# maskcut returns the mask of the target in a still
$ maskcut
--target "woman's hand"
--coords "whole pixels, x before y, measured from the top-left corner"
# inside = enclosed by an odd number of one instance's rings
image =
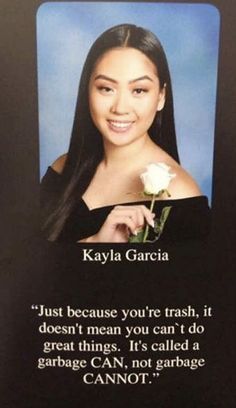
[[[106,242],[110,242],[123,243],[128,241],[130,234],[137,235],[138,231],[147,223],[153,227],[155,222],[153,220],[155,216],[145,205],[138,205],[126,206],[116,205],[113,209],[108,216],[105,221],[98,233],[84,240],[79,241],[82,242]]]

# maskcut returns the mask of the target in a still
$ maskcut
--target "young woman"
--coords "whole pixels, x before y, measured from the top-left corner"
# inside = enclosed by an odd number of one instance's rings
[[[172,90],[167,60],[163,48],[154,34],[142,28],[127,23],[112,28],[103,33],[95,42],[89,52],[82,72],[70,145],[68,154],[57,159],[48,170],[42,181],[42,204],[48,240],[56,240],[78,242],[128,242],[130,236],[135,234],[148,223],[152,228],[154,218],[166,204],[173,206],[162,237],[172,240],[206,235],[208,229],[209,211],[206,197],[202,196],[198,186],[188,173],[180,166],[177,149],[174,122]],[[176,176],[171,181],[168,189],[172,199],[166,200],[166,195],[156,201],[153,211],[150,211],[150,200],[141,197],[140,192],[144,190],[140,177],[148,163],[165,163]]]

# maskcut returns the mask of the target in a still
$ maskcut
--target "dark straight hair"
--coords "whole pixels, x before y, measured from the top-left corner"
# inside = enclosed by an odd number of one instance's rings
[[[143,28],[130,24],[122,24],[111,28],[104,32],[94,43],[89,52],[82,71],[77,100],[70,144],[66,162],[61,176],[64,186],[64,190],[57,207],[48,218],[46,224],[46,228],[49,232],[48,240],[55,241],[59,236],[67,219],[73,210],[76,204],[87,188],[104,154],[102,138],[98,130],[93,123],[90,115],[88,90],[90,79],[96,63],[101,56],[109,50],[119,47],[128,47],[136,49],[140,51],[144,54],[153,62],[156,67],[161,89],[166,86],[166,99],[164,107],[162,111],[158,111],[148,132],[152,140],[178,162],[179,162],[176,139],[173,106],[173,99],[170,75],[167,61],[165,53],[161,44],[155,35],[151,32]]]

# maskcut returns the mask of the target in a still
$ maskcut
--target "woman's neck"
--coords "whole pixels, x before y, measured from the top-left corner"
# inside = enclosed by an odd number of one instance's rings
[[[157,146],[151,139],[148,135],[133,142],[128,145],[120,146],[115,146],[111,144],[104,143],[104,156],[103,165],[107,168],[113,168],[113,169],[133,167],[135,163],[141,163],[146,161],[146,157],[150,156],[150,152],[157,148]]]

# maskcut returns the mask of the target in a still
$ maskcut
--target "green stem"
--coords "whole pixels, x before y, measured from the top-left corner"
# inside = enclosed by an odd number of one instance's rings
[[[143,242],[145,243],[147,239],[149,230],[149,224],[146,224],[145,230],[144,233]],[[150,207],[150,211],[152,212],[153,210],[156,196],[154,195],[152,195],[152,199]]]

